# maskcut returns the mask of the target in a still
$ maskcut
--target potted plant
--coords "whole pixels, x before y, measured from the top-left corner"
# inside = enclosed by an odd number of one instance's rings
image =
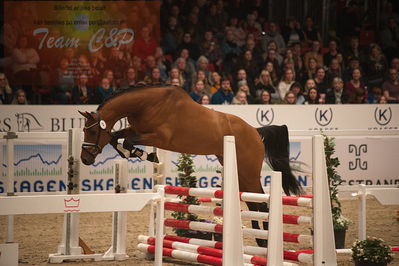
[[[324,135],[324,143],[326,162],[327,173],[329,181],[330,187],[330,193],[333,223],[335,240],[336,248],[340,249],[344,248],[346,231],[352,222],[351,220],[343,216],[342,213],[341,204],[338,198],[338,187],[342,182],[341,176],[337,173],[336,169],[340,164],[338,157],[333,157],[335,150],[335,139]]]
[[[182,187],[196,187],[197,183],[196,176],[192,175],[194,172],[194,166],[192,156],[189,154],[180,154],[178,161],[177,167],[179,180]],[[208,232],[176,228],[173,228],[174,232],[179,236],[198,238],[212,240],[212,233]],[[184,220],[197,221],[205,221],[200,219],[196,214],[174,211],[171,215],[176,219]],[[197,197],[191,196],[185,196],[179,195],[178,198],[182,199],[182,203],[188,204],[199,205]]]
[[[384,241],[381,239],[373,237],[369,237],[364,240],[358,240],[353,243],[352,248],[352,258],[355,263],[355,266],[385,266],[393,260],[392,252],[390,246],[386,245]]]

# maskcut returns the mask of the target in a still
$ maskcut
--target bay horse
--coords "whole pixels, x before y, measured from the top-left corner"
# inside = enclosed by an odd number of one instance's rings
[[[97,112],[79,112],[87,119],[84,130],[84,142],[82,146],[81,159],[86,166],[94,163],[96,157],[102,150],[115,136],[128,139],[135,145],[151,146],[174,152],[201,155],[216,155],[223,165],[223,137],[227,135],[235,136],[237,163],[240,191],[245,192],[263,193],[260,178],[262,165],[264,158],[274,171],[282,171],[282,179],[283,189],[286,194],[302,194],[302,189],[299,183],[292,173],[289,163],[289,151],[288,130],[286,126],[267,126],[259,128],[254,128],[237,116],[213,110],[196,103],[183,89],[175,86],[142,86],[127,89],[119,92],[107,99],[97,108]],[[126,129],[111,133],[112,128],[117,121],[126,117],[130,125]],[[248,208],[253,211],[267,211],[267,205],[260,203],[247,203]],[[258,245],[264,246],[266,241],[257,238]],[[259,229],[258,221],[252,221],[252,226]],[[265,221],[263,227],[268,227]]]

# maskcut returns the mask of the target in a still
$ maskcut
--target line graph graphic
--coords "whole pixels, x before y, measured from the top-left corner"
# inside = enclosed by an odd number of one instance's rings
[[[14,174],[15,176],[27,177],[38,176],[36,177],[51,176],[60,176],[63,174],[62,167],[62,144],[24,144],[18,144],[14,146],[14,160],[13,164],[15,169]],[[1,175],[5,176],[7,171],[6,170],[8,166],[7,157],[7,146],[2,144],[2,150]]]

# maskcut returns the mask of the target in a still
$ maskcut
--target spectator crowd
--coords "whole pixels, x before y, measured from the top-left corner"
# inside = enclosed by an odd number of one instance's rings
[[[289,17],[284,25],[267,19],[267,6],[263,0],[244,1],[166,0],[161,4],[160,22],[151,21],[141,25],[133,43],[125,44],[89,53],[68,47],[63,49],[36,49],[39,40],[16,19],[4,24],[4,59],[6,66],[0,74],[0,104],[99,104],[114,93],[138,85],[172,85],[181,87],[199,104],[330,104],[399,103],[399,16],[392,3],[388,0],[381,15],[381,30],[376,33],[376,39],[365,43],[360,37],[361,20],[356,21],[359,4],[355,0],[342,7],[340,20],[348,23],[338,28],[335,35],[322,36],[320,31],[321,21],[316,22],[309,16],[303,22],[294,17]],[[148,12],[141,10],[131,10],[134,14],[121,20],[119,28],[128,28],[133,17],[137,21],[140,16],[149,16]]]

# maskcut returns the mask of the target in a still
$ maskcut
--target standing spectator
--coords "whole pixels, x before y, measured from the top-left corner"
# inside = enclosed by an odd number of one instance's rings
[[[81,74],[78,79],[77,85],[75,85],[72,89],[72,103],[75,104],[89,104],[92,98],[93,98],[94,88],[88,85],[89,79],[87,75],[85,74]]]
[[[303,30],[304,40],[309,47],[314,45],[312,44],[316,41],[319,43],[321,43],[321,38],[320,33],[319,31],[315,29],[313,20],[311,17],[307,17],[304,24]]]
[[[29,103],[28,99],[27,98],[26,92],[22,89],[18,89],[16,92],[14,97],[11,103],[11,104],[24,105],[28,105]]]
[[[192,99],[197,102],[201,99],[200,98],[205,94],[204,88],[205,90],[204,82],[201,80],[197,80],[194,84],[192,90],[190,94],[189,94]]]
[[[223,79],[222,82],[221,88],[212,96],[211,103],[214,104],[231,104],[234,95],[231,88],[230,81],[227,79]]]
[[[388,101],[394,101],[399,104],[399,85],[398,74],[398,70],[392,68],[390,69],[389,70],[389,79],[384,82],[382,86],[383,91],[384,95]]]
[[[92,104],[100,104],[105,100],[111,96],[111,95],[114,91],[110,84],[110,81],[106,78],[102,78],[102,79],[99,85],[96,89],[94,93],[93,100]]]
[[[136,71],[134,68],[130,67],[129,67],[126,72],[126,75],[125,79],[122,80],[120,84],[120,88],[123,90],[127,89],[132,86],[136,85],[138,81],[137,80]]]
[[[284,100],[284,98],[286,94],[289,90],[291,86],[295,81],[295,79],[293,71],[290,69],[286,69],[280,82],[277,87],[277,89],[279,96],[280,100]]]
[[[13,92],[11,87],[10,86],[7,78],[5,74],[4,73],[0,73],[0,104],[10,104],[12,100],[13,96]]]
[[[329,104],[344,104],[348,103],[348,95],[344,90],[344,84],[342,79],[336,76],[333,80],[332,85],[332,89],[327,92],[326,99],[326,103]]]
[[[375,44],[374,44],[370,46],[370,55],[366,62],[366,71],[368,82],[368,86],[371,87],[375,86],[379,87],[381,86],[384,79],[384,76],[388,68],[386,59],[381,50],[379,46]]]
[[[306,97],[306,101],[304,103],[305,105],[312,104],[318,104],[320,103],[319,99],[320,99],[317,88],[310,88],[307,96]]]
[[[154,54],[155,52],[156,47],[158,46],[157,43],[152,37],[150,33],[150,29],[146,26],[142,28],[140,36],[134,43],[133,46],[133,56],[137,56],[143,59],[147,58],[149,56]]]
[[[273,85],[270,74],[267,70],[262,70],[255,86],[255,97],[258,98],[259,98],[262,92],[266,90],[267,91],[268,91],[270,95],[278,93]],[[277,96],[279,95],[275,95],[275,98],[279,97]]]

